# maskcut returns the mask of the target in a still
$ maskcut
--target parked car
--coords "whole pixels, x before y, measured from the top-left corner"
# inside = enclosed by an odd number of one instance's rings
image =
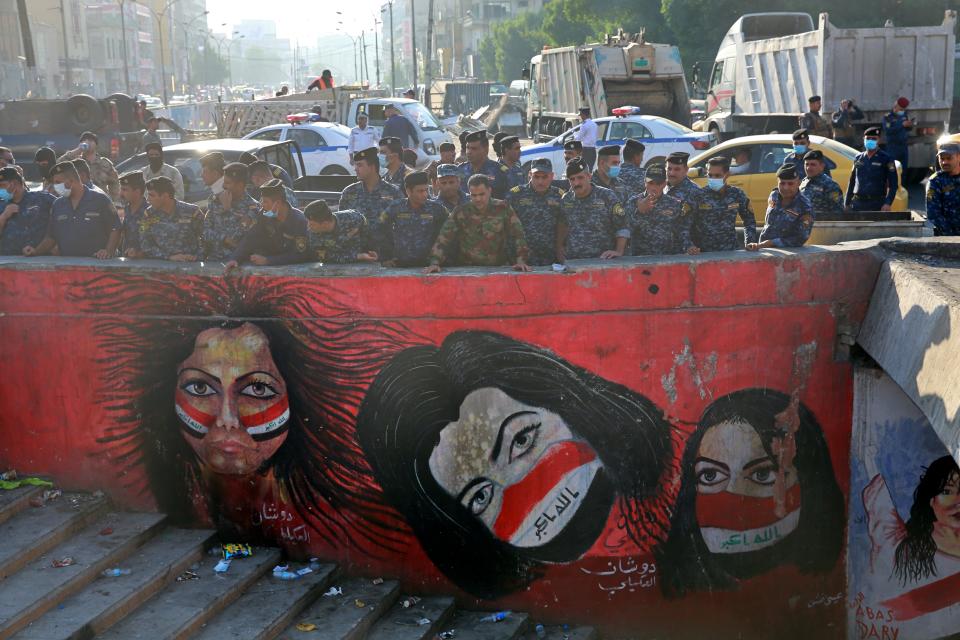
[[[706,185],[706,161],[713,156],[725,156],[734,160],[740,151],[748,151],[750,157],[748,167],[745,173],[731,175],[728,182],[744,190],[750,198],[758,223],[763,223],[769,195],[777,184],[776,172],[783,164],[786,157],[793,152],[792,135],[769,134],[731,139],[690,160],[690,177],[701,186]],[[831,177],[846,191],[857,150],[836,141],[818,136],[810,136],[810,150],[821,150],[837,167],[831,171]],[[908,194],[902,183],[892,207],[894,211],[908,211]],[[902,172],[902,168],[898,162],[898,172]]]
[[[645,166],[655,163],[663,163],[669,154],[677,151],[695,154],[713,147],[718,141],[714,133],[699,133],[664,117],[641,115],[602,117],[595,119],[598,129],[597,147],[612,145],[623,145],[628,138],[636,139],[645,145],[644,162]],[[562,176],[565,169],[563,157],[563,144],[574,137],[580,128],[577,126],[545,143],[526,146],[521,151],[521,161],[526,168],[529,162],[536,157],[547,157],[551,159],[555,174]]]
[[[349,161],[348,148],[350,128],[337,123],[312,122],[300,124],[280,124],[264,127],[245,135],[243,139],[271,141],[295,141],[301,150],[307,175],[356,175]]]

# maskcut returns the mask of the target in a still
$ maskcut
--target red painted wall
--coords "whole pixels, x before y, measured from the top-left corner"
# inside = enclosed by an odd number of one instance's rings
[[[465,272],[426,277],[413,274],[323,276],[307,267],[225,281],[219,271],[67,261],[58,266],[18,260],[0,265],[0,356],[7,378],[0,394],[0,465],[53,476],[65,488],[107,491],[120,505],[155,510],[158,486],[171,487],[163,472],[149,469],[163,438],[196,444],[198,435],[172,434],[153,424],[173,406],[146,405],[143,381],[175,378],[161,343],[176,332],[192,341],[214,315],[263,326],[291,397],[291,412],[312,417],[287,424],[286,443],[310,441],[297,452],[301,462],[238,476],[224,476],[193,460],[197,481],[183,488],[193,523],[219,525],[226,535],[282,544],[295,555],[315,555],[342,561],[371,574],[401,576],[412,589],[452,591],[488,607],[531,610],[544,619],[601,624],[646,636],[697,637],[736,628],[745,638],[817,632],[819,637],[843,637],[844,604],[820,597],[845,592],[843,553],[828,554],[819,567],[799,567],[778,544],[764,561],[734,555],[722,588],[669,590],[665,583],[685,579],[667,549],[676,547],[678,497],[707,438],[685,458],[685,450],[706,408],[729,393],[767,388],[809,410],[821,435],[843,517],[815,524],[807,533],[825,541],[843,536],[848,491],[852,397],[851,366],[833,355],[839,323],[862,319],[882,259],[867,249],[814,250],[788,255],[610,264],[573,274]],[[495,333],[493,345],[515,343],[571,367],[587,387],[612,396],[636,394],[651,406],[670,444],[666,455],[636,460],[659,469],[655,484],[628,501],[646,522],[647,537],[631,539],[623,527],[622,500],[616,499],[595,539],[566,539],[548,560],[517,564],[518,580],[491,600],[472,573],[477,549],[439,553],[415,527],[394,493],[381,491],[377,462],[356,431],[356,413],[384,366],[417,345],[439,346],[458,331]],[[597,416],[585,439],[606,469],[632,431]],[[460,470],[480,463],[485,453],[469,438],[439,462]],[[535,389],[566,422],[570,395]],[[749,507],[760,502],[739,501],[745,530],[768,524]],[[780,519],[790,471],[770,483]],[[800,514],[815,513],[817,499],[805,485]],[[279,349],[275,329],[296,337],[294,348]],[[781,460],[784,442],[813,447],[789,438],[776,441],[773,459]],[[568,558],[571,540],[587,549]],[[529,440],[513,436],[519,457]],[[412,385],[418,369],[394,385]],[[300,477],[278,487],[276,476]]]

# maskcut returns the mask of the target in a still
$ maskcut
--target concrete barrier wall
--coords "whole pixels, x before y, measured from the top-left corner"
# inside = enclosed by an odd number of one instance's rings
[[[847,612],[844,561],[852,408],[852,370],[842,347],[864,315],[883,256],[867,245],[749,255],[589,264],[572,274],[452,270],[435,277],[366,267],[262,269],[224,280],[221,268],[67,260],[44,262],[10,259],[0,264],[0,358],[8,378],[0,396],[0,465],[54,476],[67,488],[105,490],[124,506],[163,510],[186,523],[217,525],[225,538],[282,544],[293,555],[330,557],[373,575],[399,575],[410,589],[454,592],[485,607],[533,610],[542,619],[599,624],[643,637],[843,637]]]

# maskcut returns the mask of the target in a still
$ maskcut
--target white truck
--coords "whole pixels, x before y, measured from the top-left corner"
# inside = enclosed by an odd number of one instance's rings
[[[911,100],[908,113],[916,123],[910,135],[909,167],[924,169],[934,162],[936,141],[949,124],[953,94],[956,11],[946,11],[943,23],[937,26],[846,29],[831,25],[827,12],[820,14],[817,28],[807,13],[759,13],[742,15],[731,27],[720,44],[708,85],[704,120],[694,128],[716,132],[722,139],[762,133],[790,133],[798,127],[798,117],[808,110],[808,97],[822,95],[822,115],[828,120],[842,99],[853,98],[866,117],[856,125],[861,128],[879,124],[900,95]]]
[[[615,36],[607,36],[606,42],[566,47],[545,47],[539,55],[532,57],[528,71],[530,83],[527,107],[527,121],[531,138],[538,141],[555,137],[578,123],[578,109],[583,106],[589,106],[594,117],[609,116],[614,108],[629,106],[639,107],[642,114],[665,117],[689,127],[690,122],[690,104],[686,81],[678,48],[674,45],[647,43],[642,34],[625,35],[622,30]]]

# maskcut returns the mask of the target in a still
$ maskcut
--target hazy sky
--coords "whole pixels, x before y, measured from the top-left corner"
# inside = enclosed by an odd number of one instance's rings
[[[337,21],[342,20],[347,31],[355,38],[363,28],[369,32],[373,27],[374,16],[380,17],[380,8],[386,0],[349,0],[345,2],[333,0],[229,0],[207,0],[208,24],[215,31],[222,31],[245,19],[269,19],[277,22],[278,36],[298,40],[303,44],[314,44],[318,35],[336,33]],[[343,16],[336,15],[335,11],[341,11]],[[221,26],[225,21],[229,27]]]

